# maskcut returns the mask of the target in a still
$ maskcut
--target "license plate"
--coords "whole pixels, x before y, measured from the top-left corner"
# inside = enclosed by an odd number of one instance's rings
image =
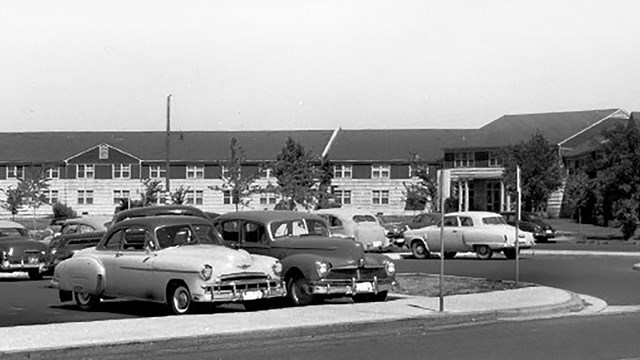
[[[262,292],[258,291],[248,291],[243,294],[243,300],[254,300],[261,299],[262,297]]]
[[[363,283],[356,283],[356,292],[372,292],[373,290],[373,285],[369,282],[365,282]]]

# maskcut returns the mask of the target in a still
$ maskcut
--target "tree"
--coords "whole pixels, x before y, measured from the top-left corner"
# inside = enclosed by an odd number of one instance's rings
[[[516,167],[520,165],[521,173],[521,183],[523,208],[535,212],[545,210],[547,202],[552,192],[562,187],[563,173],[557,149],[551,145],[540,131],[536,131],[528,141],[502,149],[500,157],[504,167],[503,180],[508,191],[515,193],[516,189]]]
[[[0,203],[0,207],[11,213],[13,220],[18,213],[23,206],[23,198],[22,189],[19,187],[14,188],[10,186],[6,189],[1,190],[6,196],[5,200]]]
[[[190,187],[186,187],[182,184],[180,187],[171,193],[171,197],[172,203],[177,205],[181,205],[186,203],[187,192],[189,191]]]
[[[77,217],[77,214],[75,210],[74,210],[69,206],[65,204],[61,203],[56,203],[52,205],[52,210],[54,219],[69,219]]]
[[[47,166],[39,169],[32,169],[32,171],[25,171],[23,178],[19,179],[18,187],[22,194],[24,204],[33,210],[33,219],[34,231],[37,227],[36,220],[36,211],[41,205],[46,203],[45,191],[49,188],[49,180],[46,175]]]
[[[428,163],[421,158],[418,154],[412,153],[409,158],[412,174],[414,176],[418,178],[418,183],[411,183],[403,182],[405,189],[403,193],[405,200],[405,210],[424,210],[427,204],[431,204],[437,195],[437,186],[429,175],[429,170]]]
[[[288,137],[281,151],[272,167],[278,182],[277,186],[272,189],[279,194],[281,198],[280,202],[276,205],[276,209],[287,209],[291,210],[295,209],[297,205],[301,205],[307,209],[316,207],[322,197],[326,195],[328,187],[327,182],[330,177],[328,166],[322,167],[316,167],[314,160],[310,152],[306,152],[303,146],[295,141],[290,137]]]
[[[143,193],[141,195],[141,205],[145,207],[150,206],[157,204],[158,199],[158,195],[163,191],[163,185],[161,180],[157,179],[150,179],[146,178],[142,182],[144,189]]]
[[[242,165],[246,159],[244,149],[238,143],[236,138],[232,137],[229,148],[230,150],[229,157],[222,164],[224,170],[221,179],[223,182],[222,186],[211,186],[210,189],[217,190],[227,191],[231,194],[232,202],[235,206],[237,212],[239,205],[247,206],[250,201],[251,195],[260,191],[260,187],[252,185],[259,176],[259,170],[252,174],[247,174],[242,171]]]
[[[598,164],[598,172],[597,176],[601,195],[601,202],[602,212],[605,219],[613,218],[618,221],[625,239],[631,238],[640,223],[638,205],[640,201],[640,132],[633,114],[626,127],[618,126],[605,133],[606,139],[602,147],[603,155],[602,159]]]

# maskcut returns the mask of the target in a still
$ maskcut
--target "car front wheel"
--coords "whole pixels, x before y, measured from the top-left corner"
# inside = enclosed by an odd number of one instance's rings
[[[503,253],[507,259],[515,259],[516,257],[516,250],[514,249],[506,249],[502,251],[504,252]]]
[[[312,304],[315,300],[315,296],[312,292],[311,286],[306,278],[302,277],[295,277],[297,278],[292,278],[288,281],[287,286],[288,295],[293,304],[297,306],[304,306]]]
[[[477,245],[475,249],[476,254],[478,258],[483,260],[487,260],[491,258],[493,253],[492,249],[489,246],[485,245]]]
[[[168,304],[172,313],[175,315],[181,315],[185,314],[189,312],[191,308],[191,296],[189,291],[187,287],[183,284],[178,284],[171,286],[168,292]]]
[[[100,302],[100,298],[97,296],[86,291],[74,291],[74,298],[78,307],[82,310],[89,311],[96,309]]]
[[[30,279],[35,280],[41,280],[43,277],[43,273],[41,273],[39,269],[31,269],[33,270],[28,270],[28,275]]]
[[[414,241],[411,245],[412,253],[413,257],[417,259],[424,259],[428,257],[429,253],[424,244],[420,241]]]

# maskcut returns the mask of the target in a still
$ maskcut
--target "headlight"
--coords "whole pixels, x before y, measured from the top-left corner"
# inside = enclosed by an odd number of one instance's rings
[[[203,280],[207,281],[211,279],[213,271],[213,267],[211,265],[205,264],[207,265],[204,265],[200,272],[200,275]]]
[[[278,261],[276,261],[273,266],[273,271],[276,276],[280,276],[282,273],[282,264]]]
[[[56,254],[57,250],[57,248],[53,248],[50,250],[50,254],[52,255]]]
[[[330,266],[328,263],[321,261],[316,261],[315,263],[317,272],[320,277],[324,277],[328,272],[330,270]]]
[[[392,275],[395,273],[395,265],[392,261],[388,261],[388,260],[384,262],[384,265],[386,273],[391,276]]]

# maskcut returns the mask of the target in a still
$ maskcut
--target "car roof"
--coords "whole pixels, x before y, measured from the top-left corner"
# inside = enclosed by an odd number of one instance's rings
[[[114,225],[114,228],[136,226],[136,225],[153,228],[168,225],[166,226],[186,224],[192,224],[211,225],[210,221],[204,218],[194,216],[178,215],[164,215],[162,216],[136,217],[121,221]]]
[[[82,224],[91,226],[97,229],[106,229],[109,222],[110,222],[111,218],[107,217],[85,217],[81,218],[66,219],[62,224],[64,225],[75,224]]]
[[[0,228],[15,228],[26,229],[23,225],[17,222],[12,221],[8,220],[1,220],[0,218]]]
[[[289,220],[300,219],[300,218],[324,221],[320,216],[306,212],[283,210],[257,210],[253,211],[245,211],[231,212],[220,215],[216,220],[223,220],[240,218],[246,220],[269,223],[267,222],[282,220]]]
[[[208,216],[201,210],[195,207],[186,205],[160,205],[156,206],[152,206],[128,209],[115,214],[113,218],[113,222],[117,222],[127,218],[140,217],[147,217],[163,215],[185,215],[196,216],[208,219]]]
[[[466,216],[485,217],[492,217],[501,216],[500,214],[492,212],[480,211],[469,211],[467,212],[454,212],[445,214],[445,216]]]
[[[366,210],[359,209],[337,208],[332,208],[330,209],[324,209],[314,210],[313,214],[314,213],[319,214],[329,214],[337,216],[343,216],[350,217],[354,215],[364,215],[377,216],[373,212]]]

